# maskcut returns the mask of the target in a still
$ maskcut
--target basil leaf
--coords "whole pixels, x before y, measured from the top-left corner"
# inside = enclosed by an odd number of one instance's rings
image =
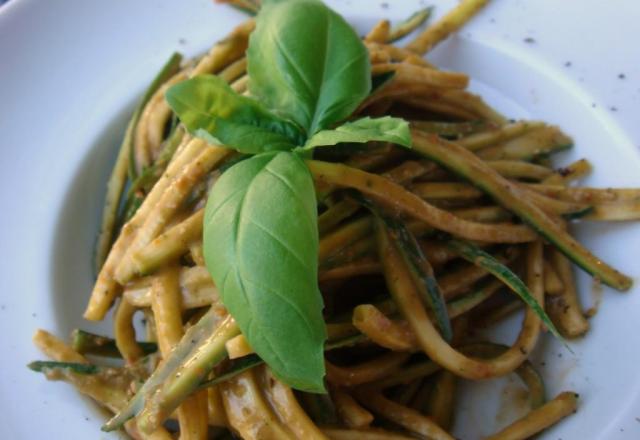
[[[294,388],[312,392],[324,392],[324,369],[323,346],[326,334],[322,313],[323,303],[317,284],[318,237],[316,202],[312,178],[303,161],[291,152],[261,154],[236,164],[223,174],[212,189],[206,207],[204,225],[204,254],[207,267],[220,291],[222,300],[256,353],[269,364],[276,376]]]
[[[317,133],[310,138],[300,150],[310,150],[319,146],[329,146],[347,142],[354,143],[362,143],[372,141],[385,141],[411,148],[411,136],[408,123],[403,119],[386,116],[381,118],[372,118],[366,117],[340,126],[333,130],[324,130]]]
[[[167,102],[190,132],[212,143],[220,143],[244,153],[255,154],[267,151],[288,150],[302,143],[304,139],[301,132],[296,126],[273,115],[255,100],[239,95],[220,78],[212,75],[201,75],[174,85],[166,93]]]
[[[286,118],[294,121],[306,130],[309,136],[348,117],[368,94],[371,87],[369,55],[361,40],[351,26],[340,16],[317,0],[267,2],[258,14],[256,28],[249,40],[248,56],[249,89],[253,95],[267,106]]]

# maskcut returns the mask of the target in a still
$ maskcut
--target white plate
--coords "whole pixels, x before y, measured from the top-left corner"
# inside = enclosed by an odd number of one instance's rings
[[[50,438],[119,438],[98,431],[105,417],[64,383],[49,383],[24,367],[29,360],[43,357],[31,346],[30,337],[38,326],[64,336],[76,326],[90,327],[80,319],[91,283],[90,258],[105,182],[127,115],[140,91],[174,49],[194,56],[227,32],[242,15],[207,0],[169,1],[14,0],[0,8],[0,204],[0,240],[4,257],[0,270],[0,351],[4,356],[0,378],[0,408],[3,413],[2,438],[27,439],[45,435]],[[555,122],[576,138],[576,147],[565,160],[588,156],[597,166],[588,184],[640,186],[640,127],[637,123],[640,98],[640,47],[635,42],[640,2],[619,0],[605,6],[596,0],[496,0],[458,35],[439,47],[432,58],[442,65],[468,72],[477,80],[473,85],[498,107],[514,117],[529,116]],[[640,373],[638,369],[640,338],[636,324],[640,311],[638,287],[624,295],[605,289],[601,311],[592,321],[592,330],[584,341],[572,344],[575,356],[550,341],[544,344],[548,365],[542,369],[552,394],[569,388],[581,393],[580,412],[544,436],[549,439],[640,439]],[[585,225],[578,228],[580,239],[606,260],[637,278],[640,253],[640,227],[626,225]],[[483,402],[475,398],[458,418],[459,436],[469,440],[509,421],[521,408],[509,406],[507,397],[517,393],[517,384],[507,380],[488,386],[491,398]],[[402,18],[425,2],[420,0],[360,2],[331,1],[363,30],[382,17]],[[592,302],[590,281],[581,277],[585,303]],[[434,1],[440,13],[452,7],[453,1]]]

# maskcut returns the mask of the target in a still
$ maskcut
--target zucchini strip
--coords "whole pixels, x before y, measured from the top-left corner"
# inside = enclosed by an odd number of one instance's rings
[[[458,298],[448,303],[447,308],[450,318],[454,318],[459,316],[474,308],[475,307],[491,296],[500,289],[503,285],[499,280],[493,280],[485,286],[479,288],[471,293]]]
[[[438,280],[445,299],[450,300],[455,299],[469,290],[475,282],[479,281],[488,276],[491,272],[485,268],[472,263],[472,264],[442,275]],[[496,255],[495,260],[501,264],[506,265],[513,261],[520,253],[519,248],[508,248]],[[455,249],[449,246],[452,252],[456,252]],[[459,256],[459,252],[455,255]]]
[[[189,268],[181,269],[180,278],[181,302],[182,309],[186,310],[213,305],[217,308],[221,307],[218,291],[206,269],[202,265]],[[152,298],[151,291],[151,285],[152,279],[149,277],[145,277],[128,284],[127,288],[123,291],[123,297],[130,303],[136,307],[141,308],[146,308],[151,307]]]
[[[75,366],[73,367],[68,366],[63,368],[53,368],[45,366],[42,370],[49,380],[62,380],[72,385],[81,393],[91,398],[103,407],[110,411],[115,412],[126,404],[127,400],[127,395],[126,390],[116,387],[99,377],[97,372],[89,374],[85,372],[80,373],[78,370],[78,364],[70,364]]]
[[[586,220],[601,221],[631,221],[640,219],[640,203],[638,202],[628,204],[600,204],[596,205],[583,216],[579,217]]]
[[[145,196],[160,178],[166,169],[172,158],[184,141],[191,138],[185,132],[183,128],[178,126],[173,131],[165,142],[159,157],[155,160],[153,164],[146,168],[132,181],[127,193],[127,197],[121,215],[121,222],[128,221],[133,216],[144,200]]]
[[[262,392],[255,374],[254,370],[247,370],[219,386],[230,427],[241,435],[243,439],[252,440],[271,439],[296,440],[295,436],[277,417]]]
[[[84,331],[76,328],[72,333],[72,349],[83,355],[85,354],[108,357],[122,357],[117,347],[114,339]],[[157,351],[157,344],[152,342],[137,342],[137,345],[141,348],[144,355],[152,354]]]
[[[165,191],[169,187],[176,176],[186,165],[194,160],[206,147],[206,143],[198,138],[188,141],[182,149],[178,152],[169,165],[166,171],[147,196],[140,208],[131,219],[124,225],[107,258],[98,276],[92,291],[90,299],[84,314],[85,320],[98,321],[103,319],[115,298],[121,292],[121,286],[114,280],[114,272],[134,240],[139,230],[145,222]]]
[[[248,86],[249,78],[248,74],[247,74],[243,76],[234,81],[231,85],[231,87],[236,93],[240,94],[244,94],[247,90]]]
[[[114,272],[114,278],[122,286],[137,274],[132,260],[133,254],[147,245],[160,234],[163,229],[188,195],[195,184],[228,155],[229,150],[225,148],[207,145],[203,150],[192,162],[182,168],[177,174],[175,178],[159,198],[156,204],[149,208],[148,214],[144,222],[138,230],[136,236],[129,247],[124,253]]]
[[[460,145],[472,151],[474,151],[516,138],[533,129],[537,128],[544,127],[544,123],[536,121],[520,121],[507,124],[497,129],[476,133],[462,138],[457,141]]]
[[[364,43],[370,53],[382,52],[386,54],[391,61],[401,62],[405,62],[422,66],[433,67],[430,63],[423,58],[418,56],[414,53],[403,48],[388,44],[384,44],[379,42],[369,41],[364,40]],[[372,91],[376,91],[377,87],[372,87]]]
[[[412,192],[424,199],[430,201],[463,201],[476,200],[481,198],[486,194],[482,191],[466,183],[454,182],[420,182],[412,186]],[[578,218],[592,214],[593,207],[589,205],[579,202],[558,200],[547,196],[538,192],[530,190],[528,186],[518,186],[519,184],[514,182],[513,184],[519,187],[523,193],[527,197],[541,209],[549,213],[562,215],[571,218]]]
[[[371,42],[382,43],[386,42],[389,38],[389,34],[391,26],[389,20],[381,20],[377,22],[365,37],[364,40],[366,42]]]
[[[388,377],[372,383],[368,385],[373,389],[384,389],[399,385],[404,385],[421,378],[428,377],[441,370],[441,367],[433,361],[429,360],[411,364],[402,368],[392,375]]]
[[[131,259],[135,272],[144,275],[151,273],[158,269],[163,265],[167,264],[177,259],[188,252],[190,244],[196,240],[201,239],[203,226],[204,210],[202,207],[183,221],[169,228],[154,239],[148,244],[133,254]]]
[[[328,439],[311,420],[299,404],[290,387],[284,384],[276,378],[266,366],[258,368],[258,377],[259,383],[267,400],[282,424],[292,431],[295,439],[324,440]]]
[[[544,265],[544,273],[545,293],[548,295],[556,295],[561,294],[564,290],[565,286],[553,266],[548,262],[550,261],[545,260]]]
[[[543,180],[542,184],[557,185],[561,185],[566,184],[572,181],[590,174],[593,168],[589,161],[585,159],[581,159],[574,162],[565,167],[559,168],[554,174]]]
[[[248,44],[249,36],[255,27],[255,19],[249,19],[235,28],[228,36],[214,45],[204,57],[200,60],[191,73],[189,77],[194,77],[206,73],[215,73],[232,62],[245,55]]]
[[[375,413],[385,418],[422,437],[435,440],[453,440],[455,439],[429,418],[424,416],[417,411],[389,400],[380,391],[369,388],[361,388],[356,391],[357,398],[363,405]]]
[[[230,366],[226,372],[216,376],[215,378],[205,381],[198,388],[208,388],[222,383],[256,366],[261,365],[264,363],[261,358],[255,354],[252,354],[233,360]]]
[[[26,366],[34,372],[47,373],[48,371],[59,370],[66,370],[74,374],[89,375],[93,375],[102,371],[102,368],[96,365],[81,363],[70,362],[48,361],[33,361]]]
[[[382,215],[376,206],[358,193],[355,197],[375,215],[383,220],[386,226],[392,233],[393,237],[398,245],[398,249],[406,264],[424,303],[429,309],[445,340],[450,341],[453,336],[444,298],[435,278],[433,269],[415,238],[403,224],[390,217]]]
[[[372,414],[361,406],[352,396],[341,388],[333,386],[329,386],[330,394],[335,406],[337,413],[341,420],[348,428],[357,429],[369,428],[374,418]]]
[[[324,212],[318,216],[318,226],[319,234],[322,236],[339,224],[343,220],[351,216],[359,209],[359,205],[350,200],[343,200],[330,207]]]
[[[343,249],[366,236],[370,233],[372,222],[370,217],[365,217],[355,220],[328,234],[322,238],[319,243],[319,261],[322,263],[332,256],[336,254]]]
[[[550,253],[550,258],[551,264],[559,276],[564,288],[558,295],[547,297],[546,305],[549,313],[553,321],[564,335],[570,338],[574,338],[583,335],[588,331],[590,326],[582,311],[576,288],[573,271],[570,262],[561,254],[553,248]]]
[[[406,63],[380,63],[372,65],[372,74],[377,75],[389,72],[396,72],[392,81],[398,83],[407,83],[423,85],[432,87],[464,89],[468,86],[469,78],[466,74],[437,70],[429,67],[414,65]]]
[[[83,356],[75,351],[58,338],[45,330],[38,329],[33,337],[34,344],[48,357],[60,362],[79,363],[88,364],[87,359]]]
[[[493,161],[487,161],[487,165],[488,165],[504,177],[512,179],[523,179],[541,181],[553,175],[553,171],[546,167],[528,162],[509,160],[495,160]]]
[[[464,201],[477,199],[484,196],[483,192],[465,183],[453,182],[422,182],[414,184],[410,189],[413,193],[424,199],[429,201],[446,200],[464,200]]]
[[[255,354],[250,354],[241,358],[233,359],[223,372],[211,379],[202,382],[198,387],[198,389],[213,387],[226,381],[236,376],[241,373],[265,362]],[[342,348],[354,345],[361,342],[366,339],[360,334],[353,335],[352,331],[349,336],[343,336],[339,339],[327,342],[325,346],[326,351]]]
[[[568,149],[572,147],[573,141],[556,127],[552,126],[543,126],[531,130],[518,137],[510,140],[504,143],[484,148],[476,152],[479,157],[485,160],[530,160],[556,152]]]
[[[388,36],[385,42],[392,43],[404,37],[419,27],[427,21],[433,12],[433,7],[428,7],[417,11],[407,18],[391,28]]]
[[[203,251],[203,245],[202,241],[197,241],[190,244],[189,249],[189,255],[194,263],[198,266],[204,267],[205,263]]]
[[[178,72],[182,59],[182,55],[178,53],[173,53],[169,59],[154,78],[144,93],[135,110],[125,134],[125,143],[129,144],[128,152],[129,156],[128,171],[130,180],[135,180],[141,167],[136,163],[135,156],[134,137],[138,122],[146,105],[161,86],[168,80]]]
[[[534,329],[531,324],[538,319],[536,312],[529,312],[516,342],[511,349],[499,356],[486,361],[471,358],[456,350],[444,341],[428,317],[406,267],[382,221],[378,219],[376,226],[380,257],[385,271],[385,279],[392,296],[398,307],[411,326],[423,351],[436,363],[459,376],[474,380],[500,376],[515,370],[525,360],[537,337],[539,329]],[[541,271],[539,275],[531,274],[531,281],[535,278],[534,299],[541,301],[543,295]],[[535,268],[542,268],[542,260],[541,243],[530,244],[530,251],[535,257]]]
[[[106,376],[99,373],[90,375],[84,374],[78,374],[67,368],[50,370],[45,369],[49,379],[66,381],[72,385],[81,393],[91,398],[103,407],[115,413],[126,406],[128,397],[126,388],[130,383],[125,376],[123,381],[120,376],[113,376],[113,372],[109,369],[105,370]],[[57,362],[83,364],[87,362],[83,356],[74,351],[63,342],[54,336],[40,329],[34,336],[34,343],[46,354]],[[137,436],[141,438],[152,440],[171,440],[172,436],[162,427],[147,437]],[[135,421],[130,421],[125,426],[126,431],[131,434],[138,434]]]
[[[326,361],[327,380],[331,383],[338,386],[351,387],[379,380],[397,371],[409,358],[411,354],[405,353],[389,352],[372,360],[348,367],[338,366]]]
[[[386,316],[375,306],[371,304],[362,304],[354,308],[352,321],[353,325],[377,345],[395,351],[415,351],[417,344],[415,337],[411,329],[406,326],[406,323],[400,323],[392,321]]]
[[[493,223],[506,222],[512,220],[512,214],[508,211],[499,206],[480,206],[482,207],[452,209],[451,212],[455,215],[466,220],[481,223]]]
[[[382,176],[402,185],[409,183],[414,179],[422,176],[427,173],[436,166],[432,164],[424,164],[411,160],[404,162],[396,167],[382,174]]]
[[[415,120],[409,121],[411,127],[418,130],[439,135],[446,138],[451,137],[456,138],[460,141],[462,136],[471,134],[486,127],[486,123],[482,121],[458,122],[445,122],[437,121]]]
[[[398,249],[404,260],[408,268],[415,285],[424,303],[428,308],[432,315],[444,339],[450,341],[452,337],[452,330],[443,294],[435,278],[433,269],[424,255],[414,236],[401,223],[389,218],[383,218],[387,226],[391,231],[398,245]]]
[[[525,302],[534,313],[536,317],[544,323],[554,336],[561,339],[560,335],[543,308],[544,293],[543,260],[543,247],[540,241],[529,244],[527,255],[527,284],[523,283],[511,270],[487,253],[471,244],[456,240],[450,240],[447,244],[463,258],[489,272],[504,283]],[[527,315],[523,329],[533,326],[539,328],[540,321]],[[523,346],[521,351],[529,352],[532,346],[526,350]],[[533,340],[534,345],[537,338],[537,333]],[[533,319],[535,325],[529,323]],[[531,294],[533,289],[536,294]],[[527,286],[531,286],[531,290]]]
[[[176,373],[184,370],[183,363],[186,359],[191,359],[200,352],[201,347],[205,346],[212,336],[216,336],[221,332],[217,331],[218,327],[222,327],[223,318],[215,310],[211,309],[194,325],[188,329],[184,336],[172,352],[147,380],[132,399],[111,419],[103,426],[103,430],[108,431],[119,429],[125,422],[139,413],[149,404],[151,399],[160,399],[165,393],[164,385],[169,385],[181,379],[185,377],[176,377]],[[181,375],[192,380],[194,372],[190,370]],[[190,367],[198,369],[200,365],[192,364]],[[225,323],[227,330],[230,324],[228,318]],[[225,340],[219,349],[224,350],[224,344]],[[217,358],[215,349],[213,359]],[[158,419],[157,424],[163,423]]]
[[[421,109],[450,116],[468,122],[480,120],[489,125],[499,127],[505,125],[508,121],[505,117],[485,103],[481,97],[465,90],[448,88],[437,88],[406,84],[398,84],[398,87],[389,87],[375,99],[386,97],[394,97],[399,101]]]
[[[516,440],[529,438],[553,425],[564,418],[576,412],[578,395],[572,392],[563,392],[544,405],[528,414],[500,431],[486,438],[486,440]]]
[[[375,253],[375,241],[368,236],[366,236],[345,247],[324,261],[322,269],[327,270],[337,268],[346,265],[365,261]]]
[[[502,126],[508,123],[508,119],[486,103],[481,96],[472,93],[466,90],[454,89],[441,89],[440,94],[440,99],[445,103],[451,106],[464,109],[476,116],[472,120],[480,119],[497,126]]]
[[[429,204],[397,184],[383,177],[340,164],[311,160],[306,161],[315,180],[321,182],[353,188],[381,201],[388,205],[437,229],[448,232],[454,235],[473,240],[491,242],[518,243],[531,241],[536,237],[532,230],[520,225],[488,225],[469,222],[458,218],[454,215]]]
[[[588,217],[594,210],[594,206],[581,203],[563,201],[554,199],[530,190],[526,187],[521,187],[523,194],[542,210],[552,216],[556,214],[561,215],[568,219]]]
[[[135,165],[137,168],[137,175],[139,175],[147,168],[151,166],[161,153],[167,125],[170,120],[172,115],[172,111],[165,99],[165,93],[172,86],[187,79],[187,68],[178,72],[164,82],[155,92],[144,107],[135,130],[134,135]]]
[[[124,190],[128,174],[133,180],[136,176],[135,168],[130,166],[130,156],[133,151],[133,134],[144,106],[157,89],[172,75],[178,70],[182,59],[180,54],[174,53],[161,69],[151,83],[138,104],[128,124],[115,164],[108,182],[99,235],[96,243],[95,260],[95,270],[97,274],[103,265],[114,239],[117,216]]]
[[[235,321],[228,315],[213,331],[210,335],[201,340],[196,340],[192,349],[179,365],[159,387],[153,387],[151,392],[145,392],[144,406],[137,416],[138,425],[143,432],[150,433],[157,429],[186,398],[197,389],[202,381],[211,371],[226,355],[225,345],[228,340],[240,333]],[[192,339],[187,332],[168,358],[166,364],[175,359],[174,355],[185,342],[191,346]]]
[[[457,258],[457,254],[450,249],[444,242],[437,240],[430,240],[421,240],[421,246],[422,250],[426,257],[433,266],[437,268]]]
[[[226,342],[225,347],[229,359],[231,360],[249,355],[254,353],[254,351],[242,333]]]
[[[419,95],[411,94],[407,96],[399,96],[397,99],[404,104],[442,116],[458,119],[464,122],[468,122],[480,119],[486,119],[491,122],[499,125],[503,123],[503,117],[490,109],[478,97],[468,94],[469,97],[477,98],[477,102],[468,102],[465,106],[460,106],[458,102],[452,102],[451,96],[445,96],[439,89],[438,92],[434,92]],[[455,91],[464,92],[461,90],[455,89]],[[454,89],[445,89],[450,90],[454,91]]]
[[[533,190],[547,196],[562,200],[580,203],[635,203],[640,202],[640,189],[632,188],[600,188],[578,187],[568,187],[561,185],[537,184],[526,185]]]
[[[228,83],[231,83],[246,73],[247,65],[247,60],[246,56],[235,61],[230,64],[217,74],[218,78],[219,77]]]
[[[440,42],[445,39],[452,33],[456,31],[464,25],[468,21],[483,7],[488,3],[488,0],[463,0],[454,8],[423,32],[414,40],[406,46],[406,48],[420,55],[424,55]]]
[[[359,261],[355,261],[342,266],[335,267],[330,269],[321,271],[318,278],[320,282],[349,278],[361,275],[381,273],[381,268],[380,263],[369,258],[366,258]]]
[[[179,281],[179,268],[174,266],[163,269],[152,281],[152,302],[151,307],[157,322],[157,337],[161,355],[165,359],[170,356],[172,350],[179,342],[184,332],[182,322],[182,311]],[[208,415],[205,409],[204,401],[206,395],[202,393],[193,393],[184,400],[177,409],[178,418],[180,427],[181,437],[186,440],[197,440],[206,438],[208,427]]]
[[[632,281],[629,277],[619,272],[593,255],[537,207],[527,203],[526,198],[522,196],[522,191],[509,181],[503,178],[474,155],[458,145],[438,139],[433,136],[428,137],[413,131],[414,148],[417,152],[435,161],[444,167],[468,180],[493,197],[496,201],[512,211],[524,221],[529,224],[541,235],[556,247],[581,268],[606,284],[619,290],[627,290],[631,287]]]

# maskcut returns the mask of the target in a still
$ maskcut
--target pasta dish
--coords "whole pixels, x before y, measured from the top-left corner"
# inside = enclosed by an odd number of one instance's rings
[[[336,13],[317,0],[227,0],[252,15],[202,56],[187,61],[175,53],[153,80],[130,119],[109,181],[96,252],[96,281],[83,318],[100,322],[113,310],[113,336],[75,330],[69,343],[41,329],[33,341],[50,360],[32,362],[29,367],[50,379],[66,381],[111,413],[104,431],[123,429],[133,439],[453,439],[457,387],[463,380],[480,381],[515,374],[528,390],[529,413],[487,438],[497,440],[530,438],[577,411],[578,395],[570,389],[550,396],[529,357],[541,338],[558,338],[570,351],[571,339],[586,335],[590,322],[580,303],[573,272],[575,266],[603,284],[622,291],[631,288],[631,279],[595,256],[569,233],[572,221],[626,221],[640,219],[640,188],[604,189],[575,186],[593,167],[585,158],[559,168],[552,163],[552,155],[572,147],[573,140],[558,127],[538,120],[510,120],[467,89],[470,79],[465,73],[442,70],[428,61],[430,50],[465,24],[488,0],[464,0],[440,19],[428,25],[430,7],[397,24],[382,19],[363,39]],[[491,327],[520,310],[523,321],[511,347],[481,338],[479,330]]]

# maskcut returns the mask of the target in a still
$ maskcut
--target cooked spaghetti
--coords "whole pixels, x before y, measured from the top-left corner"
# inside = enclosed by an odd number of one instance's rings
[[[202,240],[205,199],[224,171],[243,158],[232,150],[192,136],[176,118],[163,96],[171,85],[205,74],[217,74],[237,92],[247,94],[247,45],[255,20],[249,19],[202,57],[181,64],[180,56],[172,57],[151,85],[131,119],[110,180],[96,255],[98,275],[85,315],[86,320],[99,321],[114,307],[113,338],[75,330],[70,346],[45,331],[38,331],[33,340],[52,361],[33,362],[30,367],[52,379],[65,380],[115,415],[106,428],[122,427],[135,439],[196,439],[240,437],[246,439],[450,439],[456,411],[455,390],[460,380],[481,380],[516,374],[529,389],[530,413],[489,438],[522,440],[543,430],[576,411],[577,395],[567,391],[548,399],[542,380],[528,359],[546,327],[569,339],[584,335],[590,327],[577,295],[572,262],[591,272],[596,279],[624,291],[631,280],[598,260],[567,233],[569,222],[635,220],[640,217],[640,189],[603,189],[569,186],[592,170],[585,159],[554,169],[549,156],[570,147],[573,141],[557,127],[538,121],[511,121],[466,89],[469,79],[464,73],[441,71],[423,58],[433,47],[463,25],[486,1],[466,0],[403,47],[392,43],[417,29],[430,15],[425,10],[396,27],[381,20],[365,38],[376,86],[352,116],[401,116],[410,121],[413,149],[382,142],[339,145],[319,151],[306,160],[318,193],[318,281],[325,305],[323,313],[328,336],[325,351],[327,395],[295,391],[275,377],[252,348],[228,314],[205,265]],[[510,348],[477,338],[473,330],[489,327],[525,307],[521,329]],[[144,314],[144,335],[134,328],[134,315]],[[123,359],[117,368],[99,362],[104,356]],[[229,2],[252,11],[256,5],[250,0]]]

